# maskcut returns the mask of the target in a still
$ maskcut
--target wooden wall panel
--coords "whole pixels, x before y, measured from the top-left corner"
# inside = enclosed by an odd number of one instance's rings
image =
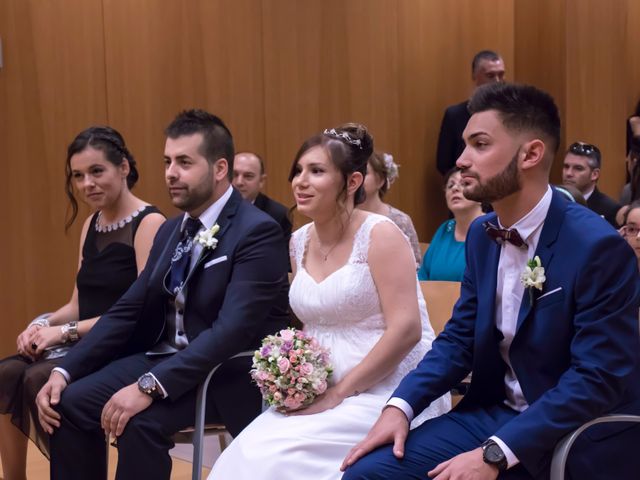
[[[633,113],[640,100],[640,27],[640,3],[636,0],[626,0],[627,9],[626,22],[624,26],[625,38],[625,47],[623,68],[624,74],[626,98],[625,105],[625,115],[624,119],[617,119],[621,124],[623,131],[623,136],[626,129],[626,118]],[[626,143],[626,137],[622,141]]]
[[[470,65],[474,54],[483,49],[491,49],[500,53],[505,61],[507,78],[513,78],[513,21],[514,9],[512,1],[496,0],[482,2],[482,8],[478,8],[478,3],[470,0],[457,0],[449,2],[429,1],[399,2],[399,75],[401,80],[399,93],[400,109],[398,157],[402,166],[400,182],[404,171],[405,181],[397,206],[411,215],[421,240],[429,241],[434,231],[448,216],[442,188],[442,179],[436,168],[436,147],[441,120],[446,107],[469,97],[473,90]]]
[[[625,152],[624,141],[624,120],[627,114],[625,36],[627,2],[604,2],[600,0],[567,0],[566,43],[566,124],[565,131],[567,144],[580,140],[597,145],[601,149],[603,160],[602,172],[599,184],[600,189],[616,199],[625,180],[624,161]]]
[[[2,216],[5,227],[2,249],[4,253],[0,303],[4,306],[0,343],[0,356],[15,352],[15,337],[35,315],[61,306],[71,295],[77,263],[79,233],[83,218],[65,236],[64,223],[66,200],[63,190],[66,146],[78,132],[90,124],[106,122],[105,81],[103,48],[102,6],[100,0],[69,0],[52,2],[4,0],[0,3],[0,33],[3,41],[4,67],[0,72],[1,123],[0,142],[3,148],[5,173],[2,191]]]
[[[164,1],[160,3],[154,0],[104,0],[107,82],[109,117],[111,124],[122,131],[140,163],[141,179],[137,194],[157,205],[168,215],[175,214],[164,185],[162,156],[165,142],[164,129],[179,111],[190,108],[203,108],[221,117],[229,127],[234,137],[237,148],[265,151],[260,4],[251,0],[233,1]]]
[[[559,108],[562,122],[561,143],[552,169],[551,180],[556,183],[562,183],[562,159],[567,146],[564,140],[566,124],[566,31],[565,27],[566,17],[566,5],[564,1],[552,0],[518,0],[515,4],[514,36],[515,50],[515,81],[522,83],[534,85],[547,91],[553,96]]]

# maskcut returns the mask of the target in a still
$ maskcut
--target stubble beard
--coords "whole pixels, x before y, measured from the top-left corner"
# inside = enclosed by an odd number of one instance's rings
[[[491,203],[502,199],[514,193],[518,192],[521,188],[521,183],[517,163],[517,159],[520,149],[518,149],[507,166],[499,173],[482,183],[481,184],[477,176],[476,178],[477,184],[462,188],[464,197],[470,200],[478,202]]]

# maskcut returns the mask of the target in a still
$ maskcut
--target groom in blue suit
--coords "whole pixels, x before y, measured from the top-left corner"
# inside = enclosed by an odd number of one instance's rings
[[[171,470],[172,434],[194,423],[196,389],[211,369],[241,351],[256,348],[264,336],[287,326],[287,251],[279,224],[246,201],[230,185],[234,151],[231,133],[220,119],[199,109],[180,113],[166,130],[165,179],[173,204],[186,213],[164,223],[157,234],[144,271],[124,296],[98,321],[92,330],[67,355],[38,395],[39,420],[51,436],[51,479],[106,479],[105,433],[117,438],[119,452],[116,479],[169,479]],[[259,391],[249,383],[250,359],[227,361],[211,381],[206,422],[223,422],[234,436],[260,412]]]
[[[640,340],[638,326],[640,291],[636,257],[616,231],[590,210],[566,201],[548,185],[550,168],[560,140],[560,119],[552,97],[532,87],[511,84],[480,87],[469,102],[472,115],[463,135],[467,146],[457,162],[462,171],[465,196],[471,200],[491,202],[496,212],[480,218],[471,226],[466,243],[467,268],[462,282],[461,296],[446,327],[420,365],[402,381],[366,438],[353,448],[343,463],[344,480],[425,478],[448,479],[548,479],[552,449],[561,438],[584,423],[603,414],[620,412],[640,414]],[[640,429],[631,425],[595,426],[580,438],[568,460],[571,479],[636,479],[640,471]],[[409,422],[434,400],[461,381],[469,372],[473,373],[469,392],[453,411],[409,431]]]

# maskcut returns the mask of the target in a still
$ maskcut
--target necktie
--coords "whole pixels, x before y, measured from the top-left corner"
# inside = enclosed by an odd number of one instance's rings
[[[190,264],[192,247],[194,237],[202,225],[199,219],[194,219],[189,216],[186,221],[182,239],[177,245],[174,251],[171,261],[170,273],[169,290],[175,294],[179,292],[183,285],[188,273]]]
[[[499,244],[503,244],[505,241],[510,243],[517,247],[522,248],[526,248],[526,243],[521,237],[516,229],[504,229],[500,228],[493,224],[489,222],[484,222],[483,226],[490,237]]]

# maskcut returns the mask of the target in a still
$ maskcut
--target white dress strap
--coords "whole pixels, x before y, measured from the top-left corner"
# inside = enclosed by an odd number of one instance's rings
[[[304,225],[292,233],[290,244],[290,248],[291,250],[290,254],[295,260],[298,271],[301,267],[302,262],[304,255],[306,246],[308,234],[308,230],[313,223],[309,223]]]
[[[377,214],[369,213],[356,233],[354,240],[352,253],[350,259],[350,263],[367,263],[368,259],[368,252],[370,244],[370,239],[371,231],[374,226],[382,222],[388,222],[395,225],[388,217]]]

